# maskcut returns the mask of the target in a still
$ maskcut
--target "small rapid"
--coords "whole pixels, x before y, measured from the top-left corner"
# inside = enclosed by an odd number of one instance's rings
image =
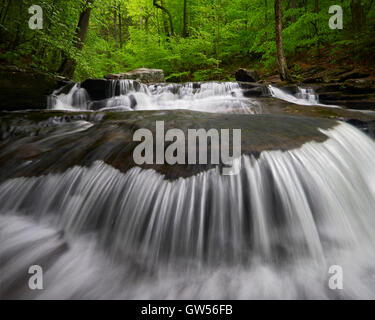
[[[245,98],[238,83],[230,82],[187,83],[181,84],[161,84],[145,85],[133,80],[107,80],[111,82],[106,101],[101,101],[100,107],[95,107],[86,90],[81,87],[79,83],[74,85],[67,93],[60,93],[61,90],[55,92],[51,95],[48,109],[56,110],[109,110],[136,111],[143,110],[173,110],[182,109],[209,112],[215,112],[224,113],[228,112],[257,114],[262,112],[262,108],[260,103],[253,99]]]
[[[329,105],[319,103],[319,97],[312,88],[307,88],[297,87],[297,92],[294,94],[289,93],[282,89],[275,86],[269,85],[268,88],[270,93],[272,97],[289,102],[296,104],[310,106],[322,106],[327,107],[340,108],[339,106]]]

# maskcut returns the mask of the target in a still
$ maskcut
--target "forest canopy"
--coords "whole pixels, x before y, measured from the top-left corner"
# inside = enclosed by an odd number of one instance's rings
[[[231,80],[231,71],[240,66],[251,66],[267,70],[276,69],[276,45],[274,0],[39,0],[3,0],[0,6],[0,59],[2,63],[41,70],[54,74],[73,75],[75,79],[102,77],[106,74],[122,72],[140,67],[157,68],[163,69],[169,81]],[[334,63],[338,52],[350,49],[350,58],[374,60],[375,0],[342,0],[338,1],[318,0],[282,0],[283,47],[291,68],[299,68],[291,63],[297,56],[306,54],[319,57],[325,53]],[[330,17],[329,6],[339,4],[343,9],[343,29],[331,30],[327,24]],[[33,30],[27,25],[31,16],[28,10],[31,5],[39,5],[43,10],[43,29]]]

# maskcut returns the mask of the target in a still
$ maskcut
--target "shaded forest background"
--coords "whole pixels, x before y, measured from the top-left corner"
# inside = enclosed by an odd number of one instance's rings
[[[3,0],[0,5],[0,60],[2,64],[9,64],[24,68],[32,68],[55,74],[61,74],[78,80],[102,77],[106,74],[122,72],[140,67],[163,68],[168,81],[232,80],[231,72],[240,67],[252,67],[270,74],[277,69],[276,57],[274,0],[40,0]],[[298,71],[306,64],[343,64],[354,63],[373,66],[375,59],[375,0],[284,0],[282,4],[283,44],[289,67],[294,77],[298,79]],[[328,26],[329,15],[328,8],[336,4],[343,7],[344,30],[331,30]],[[31,30],[28,26],[30,15],[27,9],[32,5],[40,5],[43,9],[43,30]]]

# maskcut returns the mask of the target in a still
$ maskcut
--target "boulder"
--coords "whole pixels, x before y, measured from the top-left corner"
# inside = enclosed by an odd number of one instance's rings
[[[242,69],[237,70],[235,74],[236,81],[247,82],[256,82],[260,80],[258,73],[254,70],[250,70],[244,69],[240,68]]]
[[[69,83],[69,80],[64,78],[29,70],[22,70],[15,67],[0,67],[0,94],[1,98],[0,103],[0,110],[6,110],[11,111],[29,109],[46,109],[48,96],[55,90],[64,86]]]
[[[251,89],[245,90],[243,92],[244,97],[259,97],[263,95],[264,95],[264,89],[261,87],[256,87]]]
[[[96,110],[94,111],[99,110],[105,108],[107,105],[107,99],[102,99],[104,100],[91,101],[89,104],[89,109],[92,110]]]
[[[81,83],[81,88],[85,89],[89,95],[91,100],[103,100],[110,97],[111,96],[110,92],[112,89],[112,82],[104,79],[87,79]]]
[[[298,86],[293,84],[289,84],[287,85],[275,85],[276,87],[280,87],[282,90],[284,92],[291,95],[295,95],[298,91]]]
[[[265,84],[261,84],[252,82],[244,82],[238,81],[238,84],[240,88],[244,90],[251,89],[259,87],[266,87],[266,85]]]
[[[138,80],[144,83],[160,83],[165,82],[164,74],[163,70],[159,69],[138,68],[140,69],[133,70],[125,73],[113,74],[106,75],[104,78],[109,79],[115,80],[122,79]]]

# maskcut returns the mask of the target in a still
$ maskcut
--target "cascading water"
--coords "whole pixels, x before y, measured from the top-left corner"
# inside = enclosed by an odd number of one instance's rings
[[[271,94],[271,96],[282,100],[301,105],[316,106],[336,107],[339,108],[338,106],[320,104],[318,96],[312,88],[305,88],[297,87],[297,91],[295,95],[286,92],[281,89],[271,85],[269,85],[268,88]]]
[[[301,147],[290,151],[263,151],[258,158],[242,155],[239,175],[222,177],[217,167],[188,178],[169,181],[152,169],[147,170],[136,167],[123,174],[101,160],[87,167],[76,166],[61,173],[52,173],[31,178],[22,177],[5,180],[0,185],[0,251],[2,292],[5,297],[32,298],[183,298],[187,299],[206,298],[375,298],[375,254],[373,248],[375,221],[375,198],[374,141],[350,125],[342,123],[331,129],[321,131],[329,138],[324,142],[308,142]],[[47,260],[48,271],[44,275],[49,287],[41,291],[21,290],[17,283],[23,277],[28,265]],[[345,271],[345,291],[330,291],[327,286],[329,265],[340,265]]]
[[[209,299],[293,298],[302,299],[375,298],[375,165],[375,142],[359,130],[342,122],[286,115],[250,115],[262,113],[267,99],[245,98],[238,83],[220,82],[145,85],[133,80],[108,80],[105,95],[94,102],[82,84],[71,84],[54,92],[50,97],[49,110],[45,111],[6,114],[0,121],[0,298],[71,299],[169,299]],[[243,128],[243,155],[234,162],[238,169],[238,175],[222,176],[221,166],[193,167],[156,166],[140,167],[132,164],[132,129],[151,127],[154,122],[162,119],[169,125],[179,128]],[[302,105],[320,105],[318,97],[312,89],[299,88],[295,96],[271,85],[269,91],[273,97]],[[28,266],[43,264],[45,288],[40,291],[27,289]],[[329,268],[334,264],[344,269],[344,290],[332,290],[328,288]],[[282,103],[276,98],[268,101]]]
[[[89,97],[87,91],[83,88],[80,87],[80,84],[76,83],[70,90],[68,93],[59,93],[60,90],[56,90],[50,97],[49,95],[48,107],[49,109],[64,110],[88,110],[88,103]]]
[[[141,110],[163,110],[182,109],[211,112],[262,113],[262,107],[257,101],[243,97],[242,91],[237,83],[227,82],[190,83],[180,84],[157,84],[148,86],[132,80],[111,80],[111,87],[109,91],[109,97],[104,105],[100,110],[122,110],[126,111]],[[90,104],[87,93],[77,85],[74,85],[68,94],[54,94],[50,105],[50,109],[67,110],[83,110],[90,109]]]

